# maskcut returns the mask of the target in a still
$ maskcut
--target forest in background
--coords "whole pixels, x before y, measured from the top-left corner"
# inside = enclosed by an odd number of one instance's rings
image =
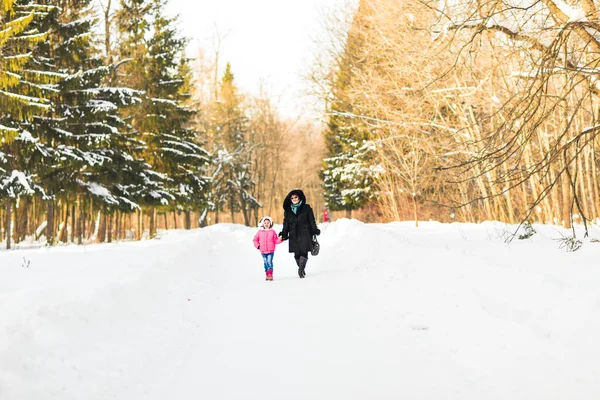
[[[7,248],[30,237],[48,244],[102,242],[156,236],[158,229],[191,228],[226,221],[254,226],[263,214],[281,221],[283,197],[293,188],[303,188],[320,221],[325,206],[332,218],[355,217],[367,222],[410,220],[466,221],[545,222],[566,226],[595,221],[600,210],[598,179],[598,56],[600,48],[598,5],[594,0],[566,2],[559,0],[517,2],[362,0],[354,7],[342,7],[325,16],[326,36],[317,38],[319,53],[306,77],[316,104],[325,104],[321,122],[281,117],[271,93],[243,94],[236,85],[235,66],[219,59],[219,42],[211,54],[204,49],[192,60],[186,56],[187,40],[176,30],[177,18],[165,15],[166,0],[105,0],[95,5],[91,0],[0,0],[0,201],[0,228]]]
[[[303,187],[312,199],[322,198],[318,174],[323,147],[318,126],[306,121],[282,119],[268,94],[248,95],[238,91],[232,66],[218,60],[218,53],[192,60],[186,56],[187,40],[177,31],[177,17],[165,15],[166,0],[106,0],[98,3],[88,0],[4,0],[0,1],[0,195],[3,205],[0,214],[0,226],[7,248],[29,237],[48,244],[102,242],[156,236],[158,229],[191,228],[219,222],[231,222],[255,225],[265,212],[281,220],[283,198],[293,187]],[[316,209],[324,207],[315,200]]]
[[[331,26],[348,26],[347,31],[331,28],[329,37],[323,40],[324,53],[311,75],[327,103],[328,128],[325,134],[327,153],[323,175],[326,201],[333,210],[369,210],[373,220],[432,219],[443,221],[490,221],[555,223],[569,228],[574,223],[587,223],[599,217],[600,205],[598,172],[598,72],[600,43],[599,4],[596,0],[486,1],[457,0],[443,1],[361,0],[355,13],[333,15]]]

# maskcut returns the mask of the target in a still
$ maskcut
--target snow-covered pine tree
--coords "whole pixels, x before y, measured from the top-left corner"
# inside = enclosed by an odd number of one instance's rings
[[[93,209],[101,211],[101,220],[98,240],[111,242],[112,220],[114,212],[129,213],[141,209],[141,205],[159,200],[169,201],[173,198],[164,187],[164,179],[141,157],[146,144],[133,129],[119,114],[139,103],[144,93],[127,88],[106,86],[113,67],[99,67],[69,77],[66,82],[74,88],[70,92],[72,102],[71,106],[61,105],[68,110],[70,125],[65,127],[78,139],[77,150],[82,162],[81,168],[76,177],[78,192],[85,195],[80,199],[84,210],[88,208],[90,198],[93,202]]]
[[[168,186],[170,192],[177,199],[164,209],[174,211],[182,210],[187,213],[186,227],[190,228],[189,212],[204,207],[207,201],[206,195],[208,180],[206,176],[209,154],[198,142],[198,132],[190,127],[190,119],[195,113],[186,103],[190,98],[190,85],[191,73],[184,54],[186,39],[179,37],[176,28],[177,18],[169,18],[164,15],[165,0],[152,0],[152,29],[148,45],[148,60],[146,68],[148,86],[145,88],[148,98],[145,107],[146,115],[139,127],[145,132],[148,146],[147,154],[150,163],[160,172],[169,177]]]
[[[383,171],[381,167],[372,163],[375,152],[375,145],[369,140],[358,141],[351,136],[346,136],[339,130],[329,130],[328,135],[328,148],[330,156],[323,160],[325,166],[321,174],[323,182],[325,201],[331,211],[340,211],[345,210],[347,218],[351,216],[351,211],[363,207],[376,193],[376,185],[375,180]],[[332,150],[335,146],[339,149]]]
[[[147,144],[141,140],[140,135],[131,125],[121,118],[121,114],[126,114],[128,109],[142,103],[145,96],[144,92],[121,86],[114,77],[115,65],[103,66],[99,48],[95,50],[88,59],[90,63],[84,72],[75,73],[68,82],[73,84],[69,92],[74,106],[67,114],[75,116],[76,120],[70,121],[71,127],[77,130],[81,145],[88,143],[87,149],[99,162],[87,167],[79,182],[93,197],[96,205],[102,212],[100,240],[111,241],[113,213],[117,211],[125,213],[141,209],[141,205],[158,202],[165,203],[173,199],[164,187],[164,179],[141,157]],[[80,3],[89,7],[91,1],[85,0]],[[76,24],[84,24],[90,19],[83,19]],[[76,22],[70,22],[68,26],[73,26]]]
[[[48,40],[38,46],[32,57],[30,64],[47,74],[60,74],[64,79],[55,86],[51,96],[54,111],[46,117],[33,119],[31,129],[39,135],[40,141],[48,148],[48,152],[38,161],[38,172],[40,183],[48,194],[46,239],[49,244],[54,243],[57,228],[59,228],[58,241],[67,241],[67,233],[68,219],[74,211],[73,204],[84,202],[86,190],[85,177],[95,167],[105,161],[96,151],[103,148],[107,144],[108,137],[104,125],[104,115],[98,115],[116,107],[111,104],[103,103],[94,92],[99,86],[103,72],[102,62],[95,47],[92,28],[95,21],[90,12],[90,0],[38,0],[49,6],[53,5],[58,11],[52,16],[39,21],[40,28],[52,32]],[[64,221],[56,220],[56,206],[63,208]],[[75,227],[71,226],[72,239],[75,233]]]
[[[165,0],[121,0],[121,10],[118,15],[118,23],[121,37],[120,52],[125,61],[119,79],[128,85],[145,93],[143,101],[127,113],[134,128],[141,133],[145,145],[143,157],[164,181],[168,196],[148,200],[145,205],[150,206],[150,236],[154,236],[156,232],[155,214],[157,206],[163,211],[185,210],[187,214],[186,226],[190,227],[189,211],[200,208],[207,201],[205,197],[207,181],[205,170],[208,162],[208,154],[197,141],[197,133],[188,127],[193,111],[183,103],[189,98],[189,69],[183,56],[186,40],[178,36],[175,26],[177,18],[169,18],[164,15]]]
[[[112,66],[104,66],[100,51],[97,47],[94,31],[95,18],[91,11],[91,0],[46,0],[47,6],[53,3],[59,12],[34,22],[41,29],[46,29],[52,32],[48,40],[38,46],[33,53],[29,64],[42,71],[42,75],[58,75],[63,79],[51,88],[53,112],[45,117],[34,117],[28,127],[39,136],[39,144],[45,145],[46,151],[36,164],[39,181],[48,196],[48,206],[46,236],[49,244],[55,240],[55,205],[62,207],[65,220],[59,222],[59,240],[66,241],[67,219],[71,224],[71,238],[82,237],[80,218],[91,220],[95,217],[87,213],[93,199],[93,209],[101,210],[103,218],[115,210],[130,212],[137,207],[137,202],[143,193],[160,193],[160,186],[148,166],[136,158],[135,152],[141,147],[131,136],[127,125],[118,115],[118,109],[140,102],[141,93],[125,88],[111,87],[108,77],[112,71]],[[106,224],[102,225],[99,236],[103,238]],[[75,219],[76,211],[79,218]]]
[[[220,223],[220,213],[224,210],[228,200],[228,190],[229,174],[226,172],[233,168],[232,166],[235,156],[228,153],[221,145],[217,145],[218,150],[214,151],[211,164],[211,190],[210,190],[207,208],[203,214],[206,219],[207,211],[210,210],[215,212],[215,219],[214,223]]]
[[[33,23],[48,13],[55,12],[54,7],[49,7],[33,2],[27,2],[27,4],[15,4],[15,0],[1,0],[0,5],[0,116],[5,124],[0,124],[0,132],[6,140],[19,134],[19,128],[13,124],[28,119],[35,115],[45,114],[51,110],[50,100],[45,97],[45,86],[57,82],[57,77],[39,74],[25,66],[31,59],[33,49],[40,43],[47,39],[49,33],[45,31],[40,31]]]
[[[153,83],[148,81],[147,66],[149,62],[147,37],[149,34],[151,13],[152,9],[150,0],[120,0],[120,6],[116,20],[118,28],[118,51],[120,59],[116,76],[118,84],[138,90],[143,93],[142,102],[121,112],[123,118],[138,135],[139,147],[139,156],[146,163],[148,174],[140,175],[140,185],[150,177],[154,183],[158,183],[161,187],[142,190],[143,186],[137,186],[143,191],[139,193],[141,199],[140,206],[149,207],[148,213],[150,218],[149,234],[151,238],[156,235],[156,207],[167,205],[175,200],[173,195],[168,192],[166,185],[169,179],[166,175],[156,171],[148,152],[147,134],[144,127],[148,103],[147,88]]]
[[[213,203],[218,205],[226,201],[230,211],[233,222],[235,212],[242,212],[245,224],[250,225],[251,210],[262,206],[252,195],[252,188],[256,185],[253,176],[251,153],[252,147],[248,140],[248,129],[247,118],[242,107],[242,100],[234,81],[234,75],[228,62],[220,85],[219,98],[214,106],[214,121],[210,129],[215,140],[215,146],[220,156],[215,159],[219,162],[213,172]]]
[[[45,151],[43,144],[40,144],[38,138],[33,137],[29,131],[23,129],[19,129],[17,136],[10,140],[6,140],[2,143],[0,153],[0,197],[3,201],[5,210],[5,218],[4,225],[6,229],[5,233],[6,237],[6,248],[11,249],[11,236],[12,234],[11,225],[13,209],[21,197],[26,197],[37,195],[46,198],[43,188],[37,182],[36,176],[32,171],[35,169],[33,160],[38,159],[40,154]],[[14,240],[18,240],[17,236]]]
[[[5,217],[6,247],[11,248],[11,219],[12,207],[20,196],[29,196],[37,192],[43,196],[43,191],[36,181],[34,172],[35,160],[48,151],[26,124],[35,116],[47,115],[51,110],[51,102],[48,95],[53,89],[55,83],[63,77],[58,74],[45,73],[30,65],[33,53],[40,43],[46,40],[49,34],[47,30],[39,27],[39,21],[57,13],[56,7],[31,1],[2,0],[0,4],[0,134],[2,138],[0,146],[0,197],[5,205]]]
[[[361,19],[367,8],[365,2],[361,0],[348,35],[343,56],[340,60],[334,80],[331,84],[331,92],[333,99],[327,108],[329,117],[328,126],[325,135],[328,156],[324,161],[324,169],[321,175],[324,187],[324,194],[327,206],[333,211],[340,211],[345,210],[347,217],[351,217],[351,211],[361,208],[372,198],[376,195],[375,181],[382,168],[375,163],[375,148],[372,142],[373,136],[370,128],[363,122],[364,112],[356,109],[348,92],[355,74],[361,67],[361,46],[365,38],[361,36],[359,28],[363,22]]]
[[[371,132],[356,118],[348,114],[353,105],[344,101],[343,87],[336,91],[337,100],[329,106],[329,117],[328,126],[325,135],[328,156],[323,160],[324,168],[320,174],[323,182],[325,202],[331,211],[346,211],[346,215],[349,219],[352,210],[361,209],[376,193],[376,185],[375,180],[382,171],[381,167],[374,163],[376,147],[371,140]]]

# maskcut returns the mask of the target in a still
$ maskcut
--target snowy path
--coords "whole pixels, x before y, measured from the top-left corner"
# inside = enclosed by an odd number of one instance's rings
[[[250,242],[255,229],[223,224],[190,232],[173,232],[153,242],[1,252],[0,259],[0,400],[134,399],[400,399],[600,399],[600,244],[587,242],[576,254],[557,249],[555,227],[540,227],[532,240],[502,243],[503,224],[451,225],[428,223],[417,229],[408,224],[368,225],[346,219],[323,227],[321,254],[309,260],[306,280],[300,280],[286,243],[278,248],[275,258],[275,282],[264,282],[260,256]],[[21,267],[24,258],[32,263],[29,268]]]

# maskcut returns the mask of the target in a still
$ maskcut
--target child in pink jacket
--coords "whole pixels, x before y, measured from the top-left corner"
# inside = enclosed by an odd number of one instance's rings
[[[276,232],[272,229],[273,223],[271,218],[267,216],[264,216],[259,223],[260,229],[255,235],[253,239],[254,246],[259,249],[262,255],[264,263],[264,267],[266,275],[266,280],[271,281],[273,280],[273,258],[276,245],[284,242],[278,236]]]

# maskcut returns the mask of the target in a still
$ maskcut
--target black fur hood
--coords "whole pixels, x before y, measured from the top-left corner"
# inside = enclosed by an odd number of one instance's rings
[[[302,190],[298,189],[293,189],[295,190],[290,191],[286,197],[283,203],[283,206],[284,210],[291,210],[291,196],[295,194],[299,197],[300,201],[302,201],[302,209],[305,204],[306,206],[306,198]]]

